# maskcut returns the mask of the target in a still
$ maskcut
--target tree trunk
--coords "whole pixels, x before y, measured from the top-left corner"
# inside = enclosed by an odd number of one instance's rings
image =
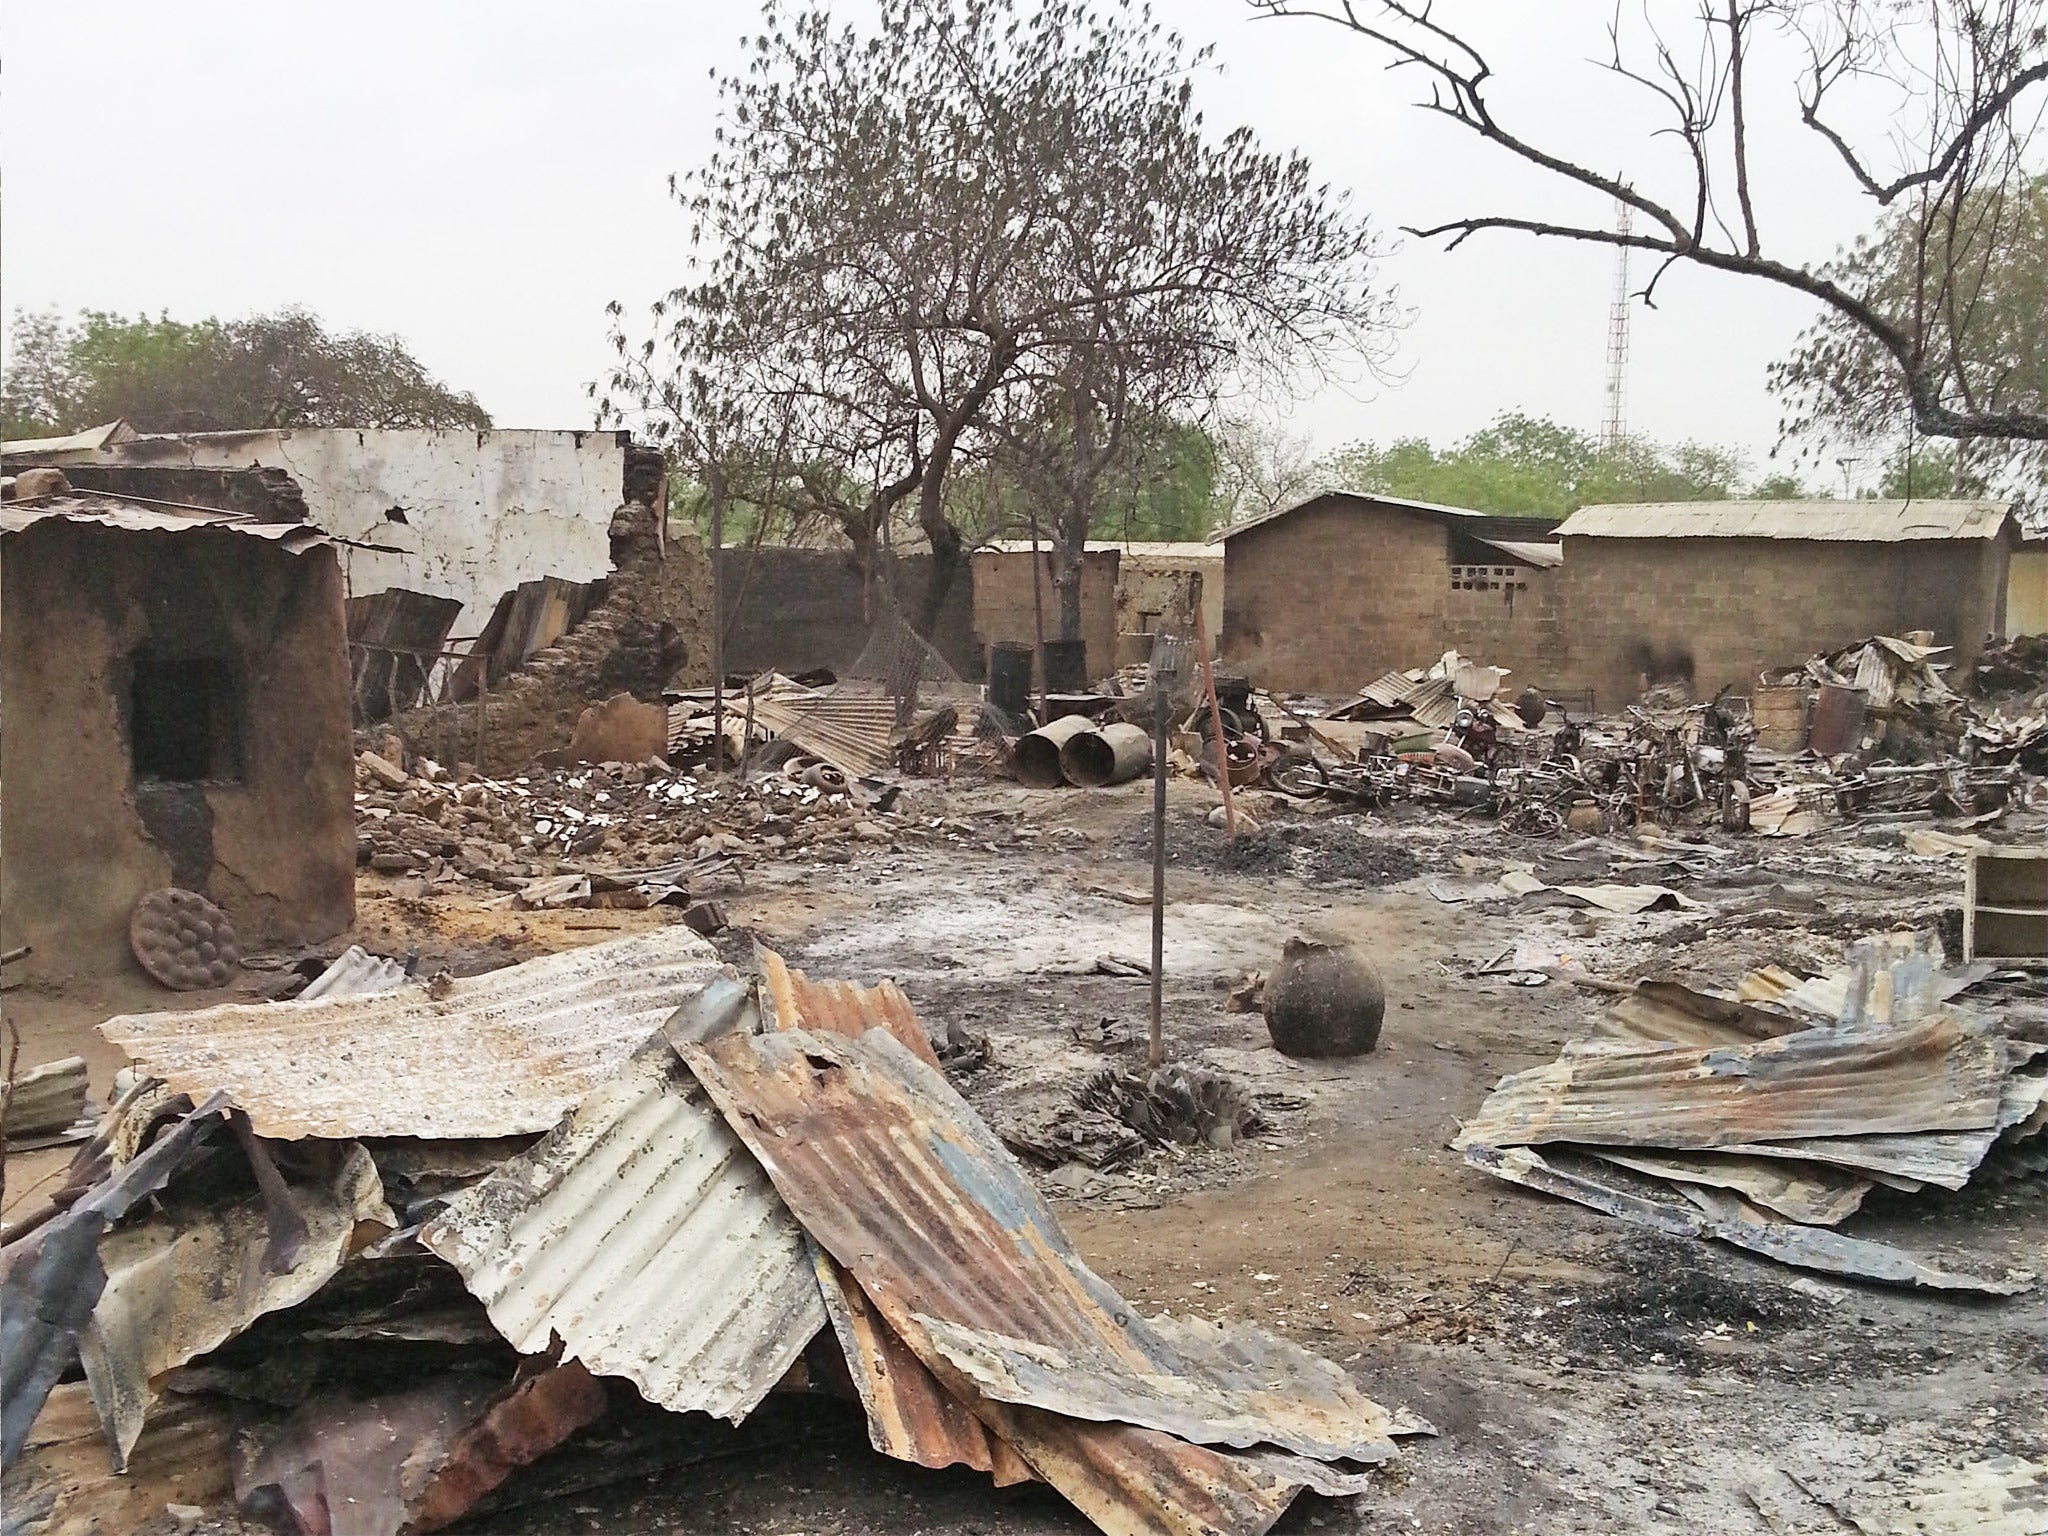
[[[930,545],[932,563],[916,626],[917,633],[928,642],[935,632],[953,586],[964,563],[960,534],[945,515],[943,499],[944,481],[959,434],[958,426],[942,432],[934,441],[919,490],[919,523]]]

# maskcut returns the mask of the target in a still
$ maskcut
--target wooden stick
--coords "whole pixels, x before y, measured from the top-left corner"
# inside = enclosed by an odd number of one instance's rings
[[[1227,841],[1235,841],[1236,821],[1229,777],[1228,755],[1210,654],[1206,636],[1206,627],[1200,612],[1200,574],[1196,573],[1193,579],[1192,603],[1198,649],[1198,656],[1204,675],[1208,707],[1215,741],[1215,749],[1224,814]]]

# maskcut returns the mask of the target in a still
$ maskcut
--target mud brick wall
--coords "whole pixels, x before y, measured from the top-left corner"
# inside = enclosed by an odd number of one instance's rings
[[[94,975],[130,969],[126,923],[136,897],[170,883],[201,892],[229,912],[247,949],[317,942],[353,922],[354,840],[349,689],[341,570],[331,546],[291,555],[265,540],[224,531],[132,532],[52,520],[6,538],[0,564],[0,707],[0,944],[33,943],[39,959]],[[133,746],[136,658],[152,654],[207,667],[230,681],[222,714],[238,743],[199,779],[168,782],[137,776]],[[145,707],[176,707],[169,688],[150,691]]]
[[[1937,643],[1952,646],[1955,676],[1965,674],[1987,634],[2001,627],[2008,545],[2001,541],[1864,542],[1686,539],[1635,540],[1567,536],[1558,589],[1569,649],[1568,686],[1592,687],[1602,710],[1633,700],[1645,684],[1687,675],[1701,697],[1731,683],[1746,693],[1762,670],[1797,666],[1810,657],[1873,635],[1932,629]]]
[[[469,762],[496,776],[530,767],[540,753],[566,747],[583,708],[623,691],[650,702],[673,682],[686,686],[709,686],[711,576],[709,563],[693,532],[670,525],[665,544],[658,538],[655,517],[645,503],[629,502],[616,512],[611,531],[614,572],[607,580],[605,599],[560,641],[540,652],[483,698],[455,706],[425,706],[390,722],[412,749],[448,763]]]
[[[721,586],[726,627],[725,662],[728,674],[753,674],[772,669],[793,675],[823,667],[843,673],[867,645],[876,617],[846,550],[732,546],[721,552]],[[980,680],[985,669],[975,634],[973,586],[969,569],[963,565],[956,573],[930,644],[965,680]],[[930,555],[905,555],[888,559],[888,579],[898,610],[913,624],[920,612],[932,565]]]
[[[972,617],[976,644],[981,650],[1002,641],[1033,645],[1035,637],[1032,583],[1032,556],[1028,550],[1017,552],[989,549],[972,556]],[[1092,681],[1115,671],[1120,551],[1090,551],[1083,554],[1080,589],[1082,617],[1080,638],[1085,646],[1087,675]],[[1046,640],[1060,640],[1060,603],[1054,588],[1049,555],[1042,551],[1039,557],[1039,579]]]
[[[1549,680],[1565,664],[1554,570],[1519,568],[1527,590],[1467,592],[1451,588],[1452,535],[1439,519],[1391,507],[1360,508],[1355,504],[1309,507],[1226,540],[1222,652],[1259,687],[1345,696],[1391,670],[1429,666],[1451,647],[1483,663],[1507,667],[1518,681]]]

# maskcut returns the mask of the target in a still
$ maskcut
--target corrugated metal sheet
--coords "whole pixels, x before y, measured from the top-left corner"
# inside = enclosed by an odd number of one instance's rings
[[[549,1129],[721,968],[708,942],[677,925],[456,981],[439,999],[421,987],[373,996],[118,1016],[99,1026],[104,1037],[128,1052],[140,1070],[195,1095],[219,1086],[249,1115],[260,1135],[287,1139],[397,1136],[436,1139],[486,1137]]]
[[[314,1001],[322,998],[378,995],[395,990],[407,981],[405,966],[395,959],[371,955],[360,946],[351,946],[299,994],[298,1001]]]
[[[0,537],[20,533],[46,519],[99,525],[132,532],[188,532],[204,529],[218,529],[268,540],[295,554],[330,542],[321,530],[307,523],[261,522],[236,513],[203,509],[148,506],[90,494],[0,504]]]
[[[1800,1268],[1906,1285],[2004,1295],[2030,1289],[2034,1277],[2023,1273],[1982,1277],[1945,1270],[1888,1245],[1855,1239],[1821,1228],[1772,1221],[1739,1199],[1715,1190],[1685,1187],[1690,1205],[1635,1194],[1581,1173],[1553,1165],[1529,1148],[1472,1146],[1464,1153],[1468,1162],[1503,1179],[1674,1237],[1714,1238]]]
[[[134,441],[138,435],[125,419],[118,418],[111,422],[62,436],[8,440],[0,444],[0,452],[8,456],[31,455],[42,457],[58,454],[92,455],[114,444]]]
[[[1769,1210],[1805,1224],[1836,1225],[1859,1208],[1874,1183],[1818,1164],[1796,1160],[1715,1153],[1675,1154],[1625,1153],[1609,1148],[1580,1149],[1621,1167],[1680,1183],[1731,1189]]]
[[[368,1151],[352,1144],[332,1179],[323,1185],[293,1184],[293,1201],[307,1228],[306,1242],[289,1271],[273,1275],[264,1264],[271,1229],[263,1200],[256,1196],[226,1204],[207,1203],[197,1211],[180,1203],[107,1233],[99,1248],[108,1279],[88,1325],[80,1332],[80,1357],[114,1452],[115,1470],[123,1470],[157,1398],[154,1384],[165,1374],[241,1333],[258,1317],[304,1301],[322,1287],[346,1259],[360,1223],[396,1226]]]
[[[1561,566],[1563,559],[1561,543],[1551,542],[1480,538],[1479,542],[1497,550],[1522,563],[1541,569],[1550,569]]]
[[[1396,497],[1348,491],[1323,492],[1304,501],[1276,509],[1222,527],[1209,534],[1210,541],[1222,541],[1291,516],[1306,509],[1324,504],[1358,511],[1382,507],[1426,516],[1479,537],[1486,537],[1489,526],[1497,537],[1540,540],[1551,535],[1556,526],[1553,518],[1499,515]]]
[[[757,948],[757,963],[776,1027],[857,1037],[876,1027],[884,1030],[934,1070],[941,1070],[936,1051],[906,995],[891,979],[869,989],[844,980],[814,981],[790,967],[775,950]]]
[[[585,1098],[562,1128],[455,1198],[422,1230],[421,1242],[456,1268],[504,1337],[524,1354],[544,1353],[553,1334],[594,1373],[627,1378],[650,1401],[675,1411],[700,1411],[739,1421],[761,1401],[827,1321],[805,1237],[767,1180],[663,1039],[655,1040]]]
[[[1738,501],[1596,505],[1573,512],[1556,531],[1558,536],[1643,539],[1692,537],[1875,542],[1997,538],[2011,518],[2011,504],[1999,501],[1917,500],[1907,501]]]
[[[816,1242],[849,1270],[884,1318],[936,1373],[939,1363],[971,1382],[982,1397],[1096,1421],[1141,1425],[1204,1444],[1280,1446],[1306,1455],[1371,1462],[1393,1455],[1393,1421],[1338,1369],[1277,1338],[1246,1327],[1220,1339],[1184,1324],[1149,1324],[1080,1260],[1049,1210],[998,1140],[940,1075],[881,1032],[853,1039],[791,1031],[683,1047],[686,1059]]]
[[[871,775],[889,767],[897,723],[896,702],[888,693],[844,684],[821,690],[809,689],[777,673],[752,686],[752,707],[756,726],[826,761],[851,776]]]
[[[936,1470],[959,1464],[991,1474],[997,1487],[1032,1480],[1032,1469],[1014,1449],[987,1428],[965,1401],[947,1390],[877,1312],[856,1281],[821,1250],[813,1250],[825,1307],[866,1413],[871,1445],[885,1455]]]
[[[1892,1474],[1827,1500],[1830,1508],[1865,1536],[2039,1536],[2048,1531],[2048,1465],[2005,1453],[1974,1462]]]
[[[1814,1029],[1742,1046],[1701,1048],[1603,1042],[1570,1044],[1559,1061],[1503,1079],[1453,1145],[1502,1147],[1562,1141],[1699,1151],[1762,1141],[1923,1131],[1966,1131],[1996,1125],[2008,1057],[2002,1037],[1938,1016],[1880,1032]]]

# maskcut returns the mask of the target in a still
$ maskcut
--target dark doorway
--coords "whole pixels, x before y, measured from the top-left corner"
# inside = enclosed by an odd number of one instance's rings
[[[133,773],[138,781],[184,782],[239,779],[242,775],[241,709],[234,670],[228,662],[214,657],[168,656],[146,647],[132,655],[130,732]]]

